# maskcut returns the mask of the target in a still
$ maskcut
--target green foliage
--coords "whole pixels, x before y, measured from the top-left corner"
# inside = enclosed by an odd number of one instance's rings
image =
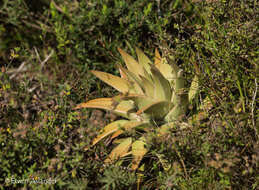
[[[159,38],[154,41],[154,39],[161,36],[165,30],[171,30],[171,26],[177,22],[182,22],[176,18],[171,17],[172,12],[176,15],[182,12],[186,14],[183,7],[178,9],[172,3],[166,2],[159,4],[155,1],[140,0],[136,1],[128,1],[122,0],[114,1],[106,0],[73,2],[60,0],[54,1],[40,1],[42,6],[32,4],[26,1],[17,1],[6,1],[2,7],[2,19],[7,15],[9,19],[5,19],[2,27],[5,32],[3,38],[6,42],[6,47],[11,48],[13,43],[19,43],[23,46],[28,44],[31,48],[34,43],[39,43],[57,50],[58,62],[73,62],[73,64],[81,65],[83,63],[88,65],[88,67],[93,68],[93,63],[97,63],[104,62],[109,63],[118,59],[116,49],[119,45],[120,48],[126,44],[136,44],[140,42],[145,46],[150,46],[154,49],[154,43],[158,43]],[[8,36],[7,30],[15,32]],[[14,34],[16,36],[22,36],[22,38],[13,38]],[[30,28],[33,28],[33,33],[29,32]],[[185,3],[177,2],[178,6]],[[107,66],[106,70],[113,67]],[[24,35],[25,31],[30,35]],[[159,17],[158,13],[164,15]],[[33,43],[30,42],[33,37]]]
[[[257,189],[258,183],[258,78],[258,57],[257,12],[258,2],[253,0],[238,1],[234,0],[225,1],[221,0],[212,1],[184,0],[169,1],[145,0],[91,0],[87,1],[51,0],[30,1],[26,0],[2,0],[0,4],[0,158],[0,189],[28,188],[35,189],[99,189],[103,188],[128,189],[150,189]],[[103,162],[112,148],[111,142],[107,139],[93,150],[85,151],[103,124],[114,120],[110,113],[81,111],[77,112],[72,109],[76,104],[95,98],[113,96],[116,92],[89,74],[89,69],[100,70],[118,75],[115,67],[120,58],[116,47],[121,47],[134,56],[134,45],[146,50],[161,49],[168,61],[173,60],[185,72],[186,83],[190,85],[194,72],[199,74],[199,81],[202,87],[200,96],[194,100],[195,105],[188,108],[188,116],[197,115],[185,123],[189,126],[184,130],[172,130],[168,137],[161,139],[151,135],[146,137],[151,143],[147,145],[151,151],[142,161],[145,165],[145,170],[135,173],[127,168],[118,168],[114,165],[103,169]],[[202,110],[197,109],[205,96],[212,101]],[[54,184],[38,184],[40,179],[51,179]],[[163,169],[166,162],[169,162],[170,169]],[[135,181],[138,175],[142,175],[140,183]],[[153,57],[153,52],[145,52],[149,57]],[[26,184],[23,179],[34,183]],[[162,158],[156,155],[165,155]],[[161,159],[166,161],[162,164]]]
[[[104,172],[103,176],[100,176],[100,182],[104,184],[103,185],[101,189],[110,190],[119,189],[123,190],[124,189],[134,189],[137,187],[134,187],[136,180],[135,174],[133,173],[128,172],[115,166],[116,167],[111,166],[113,167],[106,168]]]

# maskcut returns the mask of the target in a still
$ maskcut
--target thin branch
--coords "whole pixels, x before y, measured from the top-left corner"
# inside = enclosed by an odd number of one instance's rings
[[[251,112],[252,118],[252,122],[254,129],[257,140],[258,138],[258,133],[255,122],[254,115],[254,105],[257,93],[258,87],[257,81],[255,77],[255,89],[252,100],[252,106],[251,104],[252,109]]]
[[[185,175],[186,178],[189,178],[186,168],[185,164],[180,153],[174,145],[173,147],[175,150],[179,158],[183,168]]]
[[[36,54],[37,58],[39,62],[42,62],[40,58],[39,54],[36,47],[33,47]]]
[[[13,69],[9,70],[5,73],[10,74],[11,74],[10,79],[14,79],[12,78],[16,77],[16,75],[22,72],[26,72],[28,69],[28,67],[24,65],[26,65],[26,62],[22,62],[22,63],[19,67],[18,69]],[[41,69],[42,69],[45,63],[50,59],[54,52],[53,49],[50,54],[44,59],[46,60],[44,60],[40,63],[41,67]],[[36,47],[35,50],[37,53]]]
[[[44,30],[50,33],[54,33],[53,32],[50,28],[50,27],[46,25],[39,21],[35,21],[40,25],[37,25],[33,23],[31,23],[25,20],[22,20],[22,22],[28,26],[42,31],[43,30]],[[41,26],[41,25],[44,27],[43,29]]]
[[[25,67],[26,62],[23,62],[19,67],[18,69],[11,71],[8,72],[7,70],[7,73],[13,73],[10,77],[10,79],[14,78],[18,73],[22,72],[27,71],[27,67]]]
[[[53,49],[50,54],[45,58],[45,60],[41,62],[41,68],[43,68],[44,64],[50,59],[54,52]]]

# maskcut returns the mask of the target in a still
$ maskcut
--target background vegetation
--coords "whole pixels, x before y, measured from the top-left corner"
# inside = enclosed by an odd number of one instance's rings
[[[36,1],[20,0],[1,0],[0,5],[0,139],[0,189],[26,188],[53,189],[137,189],[136,174],[129,169],[113,166],[103,168],[103,161],[111,148],[104,144],[87,151],[85,150],[102,126],[111,120],[117,119],[111,114],[96,110],[91,112],[90,110],[74,111],[73,107],[77,104],[98,97],[105,97],[113,95],[115,91],[92,76],[88,70],[95,69],[117,74],[116,64],[122,62],[117,50],[118,46],[134,56],[134,47],[138,46],[152,58],[156,47],[166,55],[171,55],[175,62],[186,71],[186,82],[189,83],[195,72],[195,65],[200,69],[199,77],[202,87],[197,104],[206,96],[212,97],[212,106],[206,115],[201,114],[198,120],[194,121],[191,129],[170,134],[167,138],[159,142],[154,138],[150,145],[154,153],[164,153],[173,165],[167,172],[163,170],[152,153],[144,160],[149,168],[143,173],[140,189],[255,189],[259,187],[258,165],[259,161],[258,126],[258,53],[258,2],[254,0],[218,0],[212,1],[170,0],[91,0],[87,1],[71,0],[40,0]],[[12,181],[26,179],[36,180],[43,179],[57,179],[55,184],[29,184]],[[190,114],[197,111],[195,107],[189,109]]]

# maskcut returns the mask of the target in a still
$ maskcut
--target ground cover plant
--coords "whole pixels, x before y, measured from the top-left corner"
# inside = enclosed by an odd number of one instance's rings
[[[254,0],[237,1],[233,0],[228,1],[218,0],[214,1],[178,0],[173,1],[141,0],[134,1],[117,0],[113,1],[109,0],[70,1],[66,0],[41,0],[36,3],[25,0],[2,0],[0,4],[0,158],[0,189],[187,189],[257,189],[259,185],[258,166],[259,151],[258,138],[258,56],[258,3]],[[103,71],[121,77],[117,65],[126,66],[117,49],[121,48],[138,61],[138,53],[134,50],[138,46],[153,63],[156,49],[169,64],[173,63],[182,70],[187,93],[195,75],[199,85],[199,92],[185,110],[185,115],[178,121],[186,124],[183,130],[174,126],[162,139],[155,130],[145,136],[148,150],[139,161],[138,167],[132,167],[131,157],[116,158],[116,162],[105,162],[114,149],[115,139],[104,138],[93,147],[93,141],[105,126],[122,118],[109,111],[85,108],[78,110],[73,109],[81,103],[99,98],[118,97],[117,91],[92,75],[91,70]],[[144,130],[125,132],[135,143]]]

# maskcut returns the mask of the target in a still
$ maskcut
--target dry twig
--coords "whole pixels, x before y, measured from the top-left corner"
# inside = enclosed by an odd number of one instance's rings
[[[54,52],[52,49],[51,52],[41,63],[41,69],[42,69],[45,63],[50,59]]]
[[[22,72],[27,71],[27,67],[25,66],[26,62],[22,62],[22,63],[19,67],[18,69],[10,71],[7,71],[7,73],[13,73],[10,77],[10,79],[13,79],[18,73]]]
[[[254,105],[257,93],[258,87],[257,81],[255,77],[255,89],[252,100],[252,106],[251,104],[252,109],[251,112],[252,118],[252,122],[254,129],[257,140],[258,138],[258,133],[255,122],[254,115]]]

